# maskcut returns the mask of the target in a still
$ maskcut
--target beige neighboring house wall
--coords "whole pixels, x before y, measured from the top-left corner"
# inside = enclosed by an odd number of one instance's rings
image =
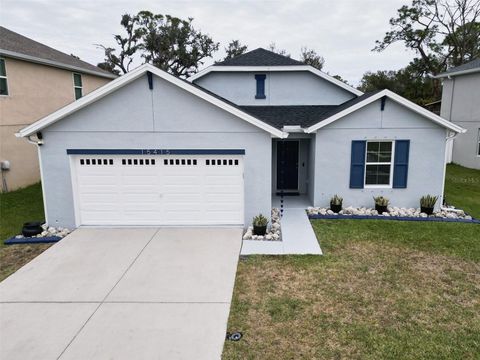
[[[27,143],[24,139],[16,138],[15,133],[26,126],[70,103],[75,101],[73,78],[73,71],[22,60],[1,56],[5,59],[8,89],[8,95],[0,96],[0,161],[7,159],[10,163],[10,170],[4,172],[9,191],[32,184],[40,180],[37,150],[37,146]],[[86,74],[77,71],[82,75],[83,95],[85,95],[112,80],[113,79]]]

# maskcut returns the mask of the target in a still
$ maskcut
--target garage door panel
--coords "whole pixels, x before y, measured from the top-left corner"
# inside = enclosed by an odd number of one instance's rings
[[[83,205],[87,204],[108,203],[117,204],[118,200],[118,194],[116,193],[101,193],[103,192],[93,193],[84,192],[82,193]]]
[[[84,186],[93,185],[93,186],[106,185],[116,185],[119,179],[115,176],[105,176],[107,175],[101,176],[88,175],[86,176],[81,176],[80,180],[80,184]]]
[[[99,224],[104,224],[113,223],[122,217],[122,213],[116,210],[112,211],[90,210],[90,211],[84,213],[82,220],[84,220],[84,223],[88,225]]]
[[[185,176],[177,175],[173,176],[168,175],[164,176],[163,176],[162,180],[161,180],[163,184],[167,186],[176,185],[196,185],[202,182],[202,176]]]
[[[211,193],[213,194],[206,194],[204,198],[207,204],[212,203],[235,203],[242,204],[243,202],[242,195],[237,193],[225,193],[221,194],[215,193],[216,194]]]
[[[97,157],[95,165],[91,164],[95,156],[89,156],[90,164],[80,162],[83,156],[74,156],[72,160],[74,164],[73,171],[77,220],[79,224],[92,225],[226,225],[243,224],[244,199],[243,178],[243,157],[221,156],[212,157],[207,155],[189,156],[140,156],[112,155]]]
[[[133,186],[137,187],[140,185],[150,185],[154,186],[157,182],[157,176],[153,175],[152,176],[138,175],[136,176],[130,175],[126,176],[121,176],[121,181],[122,185],[127,186]]]
[[[201,204],[203,200],[203,196],[197,193],[193,194],[183,193],[176,194],[168,193],[162,196],[163,202],[164,200],[166,204],[171,203],[177,203],[188,204],[197,205]]]
[[[161,199],[158,194],[154,193],[142,192],[134,192],[130,193],[124,193],[122,196],[122,203],[126,204],[131,203],[157,203],[162,200]]]

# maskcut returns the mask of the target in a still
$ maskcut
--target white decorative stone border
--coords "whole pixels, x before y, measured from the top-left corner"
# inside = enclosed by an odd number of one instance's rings
[[[62,238],[68,235],[71,231],[70,229],[59,227],[58,228],[52,227],[48,227],[45,223],[43,226],[42,224],[43,232],[37,235],[32,237],[33,238],[37,238],[52,237],[54,236]],[[18,235],[14,237],[17,239],[21,239],[26,238],[22,235]]]
[[[388,212],[380,214],[375,209],[362,207],[354,207],[350,206],[345,208],[337,214],[328,208],[316,207],[307,207],[307,214],[310,216],[319,215],[323,215],[364,216],[402,217],[403,218],[436,218],[451,219],[472,220],[472,216],[468,215],[462,210],[453,208],[443,208],[439,211],[435,212],[431,215],[421,212],[420,208],[410,208],[388,207]]]
[[[271,212],[271,225],[267,232],[265,236],[261,236],[253,235],[253,226],[249,226],[246,231],[243,237],[243,240],[252,240],[275,241],[281,241],[281,235],[280,210],[277,208],[273,208]]]

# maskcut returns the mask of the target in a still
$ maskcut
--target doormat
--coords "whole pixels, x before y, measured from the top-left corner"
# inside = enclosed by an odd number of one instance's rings
[[[280,192],[276,192],[276,196],[300,196],[300,193],[298,192],[284,192],[283,194]]]

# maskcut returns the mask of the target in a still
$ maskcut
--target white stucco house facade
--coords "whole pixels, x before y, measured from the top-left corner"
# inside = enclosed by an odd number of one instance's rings
[[[466,131],[461,127],[438,116],[387,90],[365,94],[308,65],[263,49],[258,49],[209,67],[184,81],[149,65],[144,65],[121,77],[20,131],[17,135],[38,145],[47,222],[54,226],[74,227],[84,225],[247,225],[257,213],[269,214],[272,207],[272,197],[278,193],[305,197],[311,206],[328,206],[331,195],[338,194],[343,197],[345,205],[373,206],[372,196],[385,195],[394,206],[417,207],[421,196],[427,194],[442,196],[444,187],[446,138]]]

